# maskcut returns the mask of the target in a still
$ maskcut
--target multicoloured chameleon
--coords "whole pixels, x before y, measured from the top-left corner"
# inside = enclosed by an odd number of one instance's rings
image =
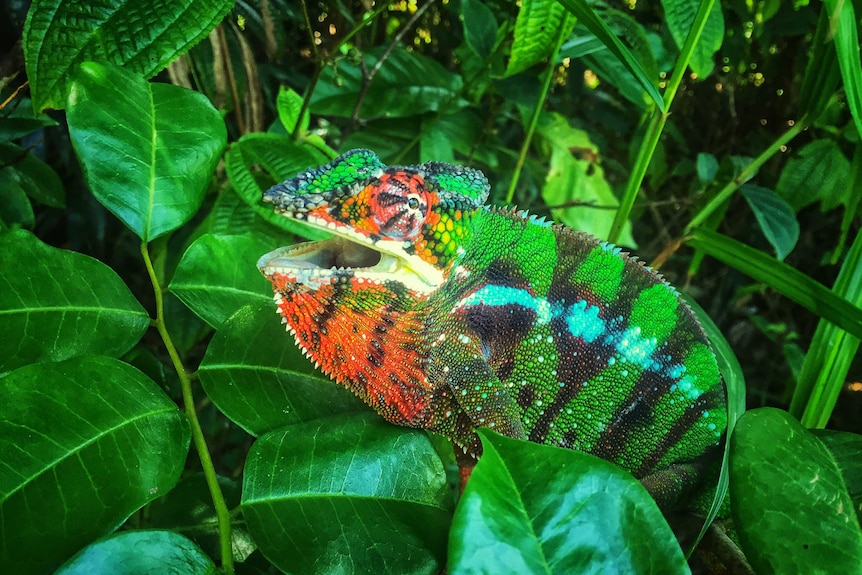
[[[615,246],[517,210],[482,206],[489,192],[488,180],[478,170],[436,162],[404,167],[386,167],[371,150],[353,150],[318,168],[311,169],[267,190],[262,198],[284,216],[333,233],[332,239],[284,247],[261,257],[257,266],[273,285],[278,311],[304,352],[326,374],[353,391],[391,423],[443,433],[464,453],[458,463],[468,470],[482,450],[475,429],[485,426],[508,436],[587,452],[618,464],[640,478],[661,505],[676,507],[716,456],[726,429],[726,393],[709,343],[692,311],[659,275]]]

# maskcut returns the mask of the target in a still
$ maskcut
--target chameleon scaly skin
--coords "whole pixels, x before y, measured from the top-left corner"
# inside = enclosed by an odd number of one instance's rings
[[[641,478],[656,497],[670,502],[697,480],[720,446],[726,426],[726,392],[706,337],[690,309],[660,276],[619,249],[589,236],[518,211],[482,206],[490,186],[477,170],[433,162],[415,166],[386,168],[372,151],[354,150],[268,190],[263,197],[284,215],[334,233],[333,239],[282,248],[262,257],[257,265],[273,285],[279,312],[305,353],[327,374],[350,389],[392,423],[439,432],[476,457],[481,451],[474,428],[485,426],[512,437],[584,451],[614,462]]]

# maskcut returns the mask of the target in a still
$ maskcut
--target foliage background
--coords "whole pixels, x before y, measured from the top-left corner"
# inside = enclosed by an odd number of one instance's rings
[[[272,316],[267,286],[253,267],[259,254],[313,233],[272,214],[258,200],[265,187],[354,147],[371,147],[389,164],[446,160],[481,168],[493,182],[492,203],[511,203],[630,247],[701,304],[728,341],[716,343],[738,400],[744,377],[748,408],[780,407],[809,427],[847,431],[815,438],[784,412],[754,411],[741,429],[728,466],[739,539],[756,572],[767,572],[777,561],[822,563],[836,572],[859,561],[859,487],[861,385],[856,351],[861,333],[859,217],[862,107],[858,33],[860,3],[702,2],[624,3],[461,1],[372,3],[134,3],[103,6],[57,1],[2,4],[0,201],[3,334],[0,422],[0,562],[23,572],[47,572],[80,552],[64,569],[72,572],[134,547],[150,549],[158,566],[174,559],[190,569],[250,572],[339,570],[348,556],[355,571],[434,572],[448,559],[450,572],[491,569],[473,547],[518,551],[528,571],[580,569],[585,555],[612,563],[619,551],[600,548],[609,536],[632,546],[637,537],[624,529],[636,514],[621,504],[618,523],[600,537],[550,542],[541,535],[554,522],[531,509],[561,503],[569,487],[536,489],[533,478],[517,479],[518,461],[558,462],[611,486],[614,472],[589,461],[499,442],[456,511],[446,474],[452,456],[439,439],[383,425],[345,392],[313,375]],[[642,519],[656,532],[655,553],[632,556],[633,571],[685,570],[678,546],[655,514]],[[479,537],[473,501],[513,521]],[[824,522],[835,529],[827,548],[805,547]],[[769,522],[772,510],[794,509],[792,522]],[[825,477],[815,494],[802,489],[813,476]],[[38,551],[47,539],[62,541],[51,554]],[[634,482],[633,505],[650,508]],[[190,440],[204,457],[184,459]],[[130,485],[122,495],[105,491],[110,484]],[[607,515],[611,500],[583,520]],[[321,443],[314,455],[295,449]],[[515,493],[525,509],[509,509]],[[119,526],[119,535],[93,543]],[[518,542],[512,532],[536,533]]]

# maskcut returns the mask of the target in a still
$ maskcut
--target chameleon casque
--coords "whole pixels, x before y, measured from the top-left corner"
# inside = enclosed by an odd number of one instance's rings
[[[357,394],[389,422],[445,434],[461,451],[459,461],[464,479],[482,450],[474,429],[484,426],[508,436],[587,452],[620,465],[640,479],[662,507],[677,507],[718,454],[726,426],[726,392],[708,341],[691,310],[659,275],[618,248],[587,235],[508,208],[482,207],[491,187],[478,170],[436,162],[404,167],[386,167],[371,150],[352,150],[319,168],[311,169],[269,189],[262,197],[282,215],[332,233],[333,238],[281,248],[262,257],[257,266],[272,284],[279,313],[308,357],[325,373]]]

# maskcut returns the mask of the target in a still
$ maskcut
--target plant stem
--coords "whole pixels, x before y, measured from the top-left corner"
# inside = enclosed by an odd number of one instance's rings
[[[561,21],[554,47],[549,59],[548,66],[543,82],[542,90],[532,114],[519,154],[506,196],[505,202],[511,204],[513,200],[515,191],[531,142],[538,121],[545,103],[556,66],[556,58],[569,29],[570,16],[566,15]]]
[[[156,310],[155,326],[162,339],[180,381],[185,411],[191,426],[192,440],[196,448],[213,502],[218,521],[222,568],[226,575],[234,575],[234,569],[231,545],[231,531],[230,514],[218,482],[217,476],[195,408],[190,378],[183,365],[166,327],[164,316],[163,292],[153,266],[146,242],[141,242],[141,253],[154,290]]]
[[[664,128],[674,99],[692,56],[694,49],[699,41],[715,0],[702,0],[700,4],[691,29],[681,50],[663,97],[665,112],[654,106],[653,114],[641,144],[617,212],[611,227],[608,239],[612,244],[617,241],[628,218]]]
[[[707,203],[685,228],[685,235],[702,223],[717,209],[740,187],[754,175],[764,163],[777,153],[790,141],[807,128],[807,119],[804,117],[798,121],[786,132],[780,136],[728,183],[722,188],[720,192]]]

